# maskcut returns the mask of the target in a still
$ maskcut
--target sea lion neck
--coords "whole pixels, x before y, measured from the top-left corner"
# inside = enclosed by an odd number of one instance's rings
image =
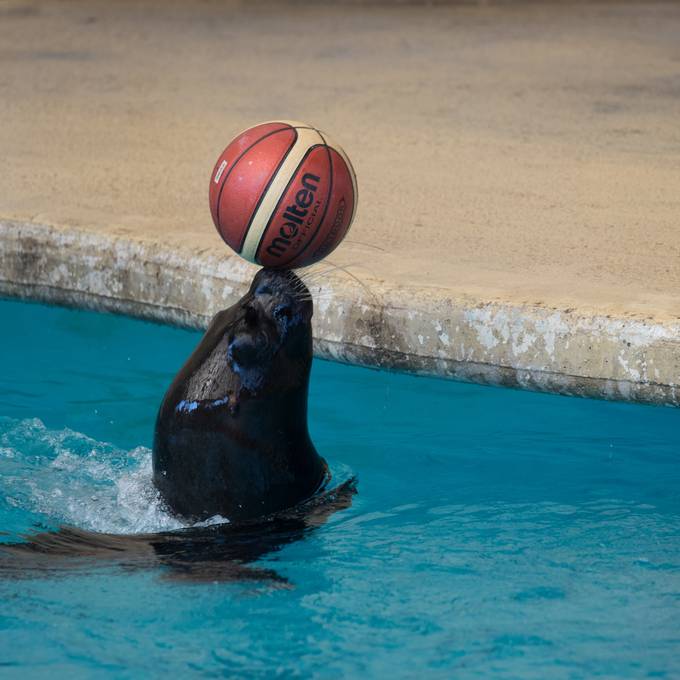
[[[307,433],[308,389],[308,379],[294,387],[283,390],[265,390],[254,393],[243,391],[234,416],[243,423],[245,428],[251,430],[254,437],[258,438],[262,432],[301,433]],[[249,427],[250,422],[255,426]]]

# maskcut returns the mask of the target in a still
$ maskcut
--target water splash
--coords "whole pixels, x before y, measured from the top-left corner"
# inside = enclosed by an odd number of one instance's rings
[[[152,481],[151,450],[145,447],[124,450],[69,429],[50,430],[38,419],[18,420],[0,417],[0,495],[7,505],[30,512],[32,523],[51,526],[66,524],[93,531],[119,534],[144,533],[173,530],[193,525],[181,521],[167,511]],[[197,524],[203,526],[224,522],[224,518],[217,516]]]

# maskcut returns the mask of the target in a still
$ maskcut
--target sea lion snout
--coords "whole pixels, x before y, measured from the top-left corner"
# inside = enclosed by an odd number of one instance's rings
[[[291,271],[262,269],[255,277],[248,293],[241,301],[241,312],[239,321],[235,326],[229,341],[229,359],[242,366],[253,366],[270,358],[286,340],[287,336],[298,328],[309,324],[313,311],[313,306],[310,293],[300,278]]]
[[[261,269],[254,278],[249,291],[254,301],[262,305],[266,315],[273,319],[285,330],[292,326],[308,322],[311,318],[313,311],[313,306],[310,293],[303,281],[293,272],[288,270]]]

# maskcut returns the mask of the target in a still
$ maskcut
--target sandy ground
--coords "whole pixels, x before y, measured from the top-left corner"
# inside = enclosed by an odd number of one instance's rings
[[[340,141],[354,162],[360,185],[359,213],[347,241],[330,258],[335,263],[352,266],[357,275],[401,284],[442,288],[471,300],[503,300],[659,319],[680,318],[680,4],[648,2],[458,6],[275,4],[224,2],[42,2],[0,0],[0,217],[155,237],[166,243],[190,243],[218,252],[225,247],[214,232],[208,208],[207,186],[214,159],[235,133],[259,121],[280,118],[310,121]]]

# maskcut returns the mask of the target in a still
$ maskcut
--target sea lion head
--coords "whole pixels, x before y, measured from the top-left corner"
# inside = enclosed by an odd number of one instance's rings
[[[309,291],[299,277],[293,271],[264,269],[255,276],[248,293],[237,303],[240,311],[229,329],[227,358],[230,367],[241,379],[242,387],[253,393],[282,382],[300,384],[300,378],[305,378],[309,371],[312,341],[311,324],[313,305]]]

